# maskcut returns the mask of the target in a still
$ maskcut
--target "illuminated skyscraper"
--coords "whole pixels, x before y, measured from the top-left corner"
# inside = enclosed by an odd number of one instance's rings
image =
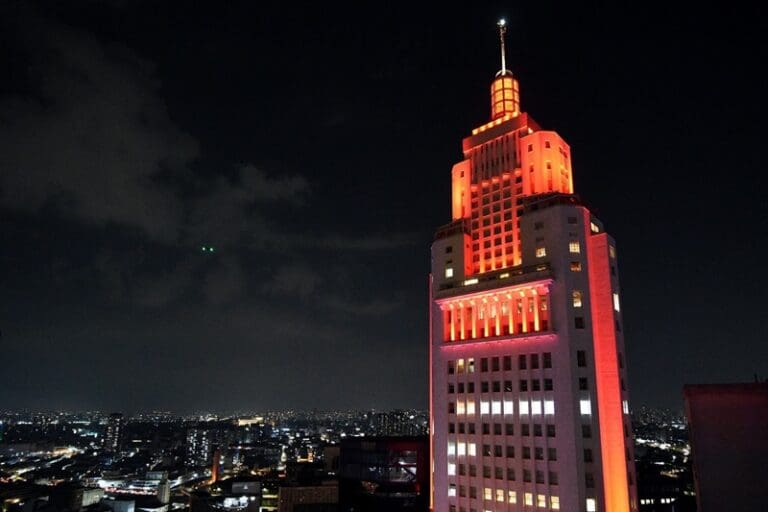
[[[491,121],[474,129],[462,142],[464,159],[452,168],[452,222],[438,229],[432,246],[430,378],[432,465],[432,509],[437,512],[544,510],[625,512],[637,510],[631,429],[628,404],[615,243],[599,222],[574,194],[570,146],[555,132],[542,130],[520,107],[518,82],[504,64],[504,25],[501,21],[502,67],[491,84]]]
[[[109,451],[114,452],[119,452],[122,444],[124,425],[124,417],[122,413],[111,413],[107,421],[107,425],[104,440],[104,448]]]

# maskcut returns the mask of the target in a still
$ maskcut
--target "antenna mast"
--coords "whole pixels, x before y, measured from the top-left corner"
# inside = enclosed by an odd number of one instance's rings
[[[500,44],[501,54],[501,75],[506,74],[506,66],[505,45],[506,23],[505,19],[503,18],[498,21],[497,25],[499,29]]]

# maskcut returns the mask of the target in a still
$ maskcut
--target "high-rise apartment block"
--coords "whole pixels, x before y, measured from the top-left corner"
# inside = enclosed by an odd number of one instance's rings
[[[124,417],[122,413],[111,413],[108,418],[105,433],[103,440],[105,449],[112,452],[119,452],[122,445],[123,436],[125,427],[124,422]]]
[[[527,113],[521,111],[518,82],[504,63],[504,25],[501,21],[502,67],[491,84],[491,121],[474,129],[463,141],[463,159],[452,168],[452,222],[438,229],[432,247],[430,376],[432,504],[434,512],[529,511],[557,510],[591,512],[625,512],[637,510],[631,427],[629,414],[616,247],[601,223],[574,194],[571,149],[558,133],[542,129]]]

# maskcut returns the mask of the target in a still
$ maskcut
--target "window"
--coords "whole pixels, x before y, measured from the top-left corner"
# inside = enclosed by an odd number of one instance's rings
[[[458,392],[459,394],[463,394],[465,389],[465,386],[463,382],[459,383],[458,384]]]
[[[493,426],[494,435],[502,435],[502,425],[499,423],[494,423]]]
[[[533,494],[531,493],[526,492],[525,494],[524,492],[524,501],[525,505],[529,506],[533,506]],[[528,480],[529,482],[530,480],[530,475]]]
[[[553,389],[553,383],[552,379],[546,378],[548,379],[544,379],[544,390],[547,391],[552,391]]]
[[[455,403],[453,402],[449,402],[448,405],[448,413],[451,414],[455,414]]]
[[[456,485],[454,484],[449,484],[448,495],[450,497],[455,497],[456,495]]]
[[[540,424],[535,424],[533,425],[534,429],[534,436],[537,437],[541,437],[542,435],[542,425]]]
[[[472,464],[470,465],[469,466],[469,476],[471,477],[475,477],[477,476],[476,465]],[[470,489],[470,493],[472,490],[473,489]]]
[[[481,392],[483,393],[487,393],[489,390],[489,385],[487,381],[482,381],[481,384]]]
[[[616,312],[620,312],[620,308],[619,297],[618,293],[613,293],[613,305],[614,309]]]
[[[468,434],[470,434],[474,435],[475,433],[475,423],[468,423],[467,426],[468,430]]]
[[[514,410],[513,400],[505,400],[503,403],[503,411],[505,415],[509,415],[513,414]]]
[[[474,393],[475,391],[475,386],[474,382],[471,382],[467,383],[467,392],[470,393]]]
[[[446,246],[445,249],[445,254],[452,253],[453,246]]]
[[[456,403],[456,414],[461,415],[465,414],[466,409],[465,407],[465,403],[463,400]]]
[[[575,308],[581,308],[582,306],[582,292],[579,290],[573,290],[572,295],[572,300],[574,309]]]
[[[542,460],[544,459],[543,454],[543,448],[541,447],[535,447],[534,452],[534,458],[537,460]]]
[[[475,402],[472,400],[468,400],[466,406],[466,413],[469,415],[474,415],[475,413]]]
[[[527,368],[526,359],[526,355],[519,355],[519,363],[518,365],[520,370],[528,369]]]
[[[459,425],[458,430],[460,434],[464,434],[465,432],[465,423],[460,423],[459,422],[458,427]]]
[[[580,378],[579,379],[579,390],[588,390],[588,382],[587,378],[582,377]]]
[[[584,449],[584,461],[588,463],[594,462],[593,461],[593,454],[591,449]]]
[[[476,456],[476,444],[474,443],[469,443],[468,446],[468,455],[471,456]]]
[[[547,457],[549,461],[556,461],[557,459],[557,453],[556,448],[548,448],[547,451]]]
[[[542,405],[541,401],[537,400],[535,400],[531,402],[531,413],[534,415],[541,415],[542,411]]]
[[[519,390],[522,391],[528,391],[528,381],[524,379],[523,379],[521,380],[520,381]]]
[[[544,508],[546,508],[546,496],[544,495],[538,494],[537,497],[537,507]]]
[[[445,270],[445,278],[452,278],[454,274],[453,269],[452,267],[447,267]]]
[[[586,508],[587,512],[596,512],[597,510],[596,504],[596,500],[593,498],[587,498],[586,501]]]
[[[448,385],[448,392],[449,394],[453,394],[455,391],[455,389],[454,384],[450,383]]]
[[[546,351],[543,355],[543,368],[552,368],[552,354]]]
[[[556,437],[556,428],[554,424],[547,424],[546,428],[547,432],[547,437]]]
[[[500,381],[493,381],[492,384],[492,391],[495,392],[500,392],[501,390],[501,385]]]
[[[488,401],[481,401],[480,404],[480,413],[481,415],[485,415],[489,414],[490,409],[490,405]]]
[[[539,367],[539,358],[538,354],[531,354],[530,357],[531,369],[538,369]]]
[[[483,372],[487,372],[488,370],[488,359],[486,358],[481,358],[480,363],[481,368],[480,371]]]
[[[559,510],[560,508],[560,504],[559,497],[557,496],[552,496],[550,497],[551,509],[554,510]]]
[[[456,444],[453,442],[448,442],[447,450],[447,454],[450,455],[455,455],[456,453]]]
[[[592,410],[591,409],[591,401],[588,399],[583,399],[579,401],[580,409],[580,413],[583,415],[591,415]]]
[[[505,371],[509,371],[512,369],[511,356],[504,356],[503,359],[503,368]]]
[[[527,460],[531,458],[531,454],[530,447],[523,447],[523,451],[522,456],[523,459]],[[531,480],[527,480],[525,481],[529,481]]]
[[[578,367],[585,367],[587,366],[586,361],[586,355],[585,351],[581,350],[577,350],[577,363]]]
[[[520,400],[519,403],[519,414],[522,415],[528,415],[529,413],[529,402],[526,400]]]
[[[505,380],[504,383],[504,391],[507,392],[512,392],[512,381],[510,380]]]
[[[502,457],[503,455],[503,446],[499,445],[494,445],[494,457]]]
[[[515,450],[514,446],[507,446],[506,449],[506,457],[509,458],[514,458],[515,456]]]
[[[614,246],[610,245],[609,248],[609,254],[611,258],[615,258],[616,256],[616,250]]]
[[[505,500],[505,493],[504,489],[496,489],[496,501],[500,502],[504,502]]]
[[[527,148],[528,153],[533,151],[533,145],[531,144],[529,144]]]
[[[455,362],[453,361],[448,361],[448,374],[454,374],[455,372]]]
[[[547,415],[554,415],[555,413],[555,408],[554,401],[552,400],[545,400],[544,403],[544,414]]]
[[[482,426],[482,434],[485,435],[489,435],[490,433],[490,425],[487,423],[483,423]]]
[[[491,360],[491,367],[492,371],[499,371],[500,369],[500,361],[499,357],[493,357]]]
[[[585,438],[591,438],[591,426],[589,425],[582,425],[582,437]]]
[[[487,500],[492,500],[493,495],[492,493],[492,489],[487,487],[485,488],[484,489],[484,499]]]
[[[546,256],[546,248],[544,247],[540,247],[536,248],[536,256],[537,258],[541,258]]]
[[[521,435],[526,437],[530,436],[530,425],[528,424],[522,424],[521,427]]]
[[[590,222],[590,229],[592,233],[599,233],[600,231],[600,229],[598,225],[593,222]]]
[[[503,414],[502,413],[501,401],[492,401],[491,406],[491,413],[495,415],[499,414]]]
[[[585,327],[584,318],[582,317],[575,317],[574,322],[575,328],[578,329],[584,329]]]
[[[570,270],[573,272],[581,272],[582,268],[581,262],[576,261],[572,261],[571,263],[570,261]]]
[[[483,456],[491,456],[491,446],[489,445],[483,445]]]
[[[576,254],[580,253],[580,245],[578,241],[571,241],[569,244],[569,249],[570,253]]]
[[[591,473],[585,473],[585,486],[588,488],[594,488],[595,485],[594,480],[594,475]]]
[[[516,491],[509,490],[508,493],[508,503],[512,504],[516,504],[517,500]],[[511,479],[514,480],[514,479],[515,478]],[[514,471],[513,474],[514,476]]]
[[[456,464],[452,463],[448,463],[448,475],[451,476],[457,475],[456,474]]]
[[[475,369],[475,365],[474,358],[470,358],[468,359],[467,360],[467,373],[474,373]]]
[[[573,216],[569,216],[567,219],[568,224],[577,224],[577,217]]]
[[[465,476],[466,474],[466,465],[464,464],[459,464],[458,467],[458,474],[461,476]]]
[[[483,469],[483,477],[486,478],[490,478],[491,476],[491,468],[488,466],[484,466]]]

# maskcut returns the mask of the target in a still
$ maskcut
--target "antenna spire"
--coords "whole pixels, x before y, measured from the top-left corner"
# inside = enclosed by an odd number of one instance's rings
[[[500,44],[501,56],[501,75],[506,74],[506,65],[505,44],[506,24],[506,20],[503,18],[496,23],[499,29]]]

